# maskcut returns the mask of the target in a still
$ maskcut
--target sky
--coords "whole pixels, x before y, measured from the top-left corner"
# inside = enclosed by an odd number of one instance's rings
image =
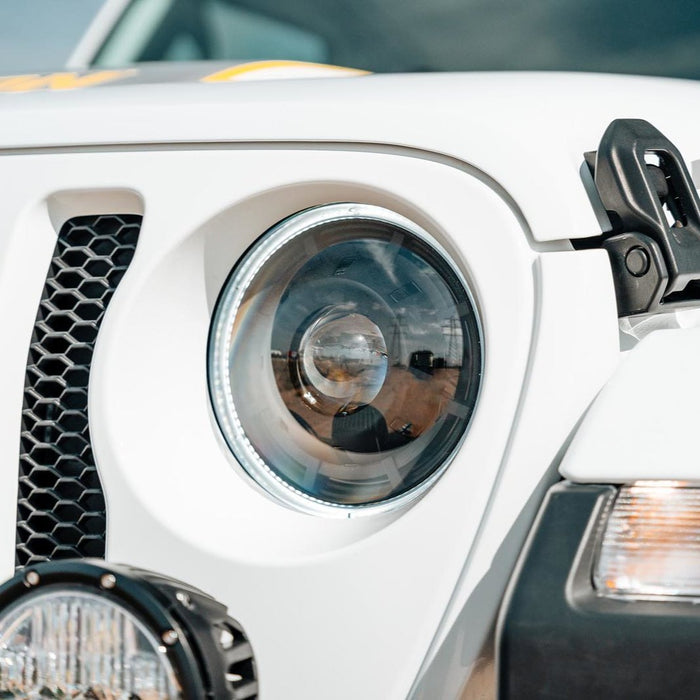
[[[0,0],[0,75],[29,71],[60,69],[102,4],[104,0]]]

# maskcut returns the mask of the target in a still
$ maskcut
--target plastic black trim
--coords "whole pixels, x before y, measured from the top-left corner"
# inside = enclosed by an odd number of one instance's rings
[[[607,250],[611,260],[619,313],[621,317],[688,305],[696,305],[700,299],[700,199],[687,167],[679,150],[656,128],[647,121],[639,119],[617,119],[612,121],[604,133],[597,151],[584,154],[585,160],[594,177],[596,188],[613,230],[597,239],[579,241],[576,247],[600,246]]]
[[[37,314],[28,357],[21,426],[16,549],[16,566],[22,566],[48,560],[78,557],[104,557],[106,545],[106,501],[93,455],[88,419],[88,389],[93,351],[106,309],[134,256],[142,219],[140,215],[75,216],[61,227]]]
[[[610,598],[599,595],[592,586],[591,574],[600,528],[617,491],[613,486],[562,484],[550,490],[515,574],[499,625],[499,699],[564,698],[571,700],[598,698],[609,700],[656,700],[666,698],[696,700],[700,695],[700,665],[697,658],[700,645],[700,609],[691,601],[658,601]]]

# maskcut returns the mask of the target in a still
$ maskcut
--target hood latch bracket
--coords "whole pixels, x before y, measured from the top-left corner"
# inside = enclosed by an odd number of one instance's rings
[[[700,299],[700,204],[697,191],[680,152],[661,132],[648,122],[640,119],[617,119],[612,122],[604,133],[597,151],[584,154],[602,202],[611,221],[612,231],[603,235],[596,244],[609,252],[615,283],[619,317],[665,310],[698,303]]]

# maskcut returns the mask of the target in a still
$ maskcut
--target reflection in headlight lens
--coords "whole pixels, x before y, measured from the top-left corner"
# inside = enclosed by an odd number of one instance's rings
[[[350,412],[368,404],[377,396],[386,378],[388,361],[386,345],[380,328],[363,314],[337,312],[332,309],[324,313],[305,330],[298,348],[299,362],[291,366],[299,379],[302,399],[313,409],[333,415]]]
[[[467,285],[437,243],[415,224],[385,209],[358,205],[331,205],[302,212],[271,229],[236,267],[222,294],[213,320],[210,356],[210,385],[216,414],[230,448],[247,471],[272,493],[303,508],[363,506],[402,501],[433,481],[446,465],[464,435],[475,404],[480,381],[482,356],[478,319]]]

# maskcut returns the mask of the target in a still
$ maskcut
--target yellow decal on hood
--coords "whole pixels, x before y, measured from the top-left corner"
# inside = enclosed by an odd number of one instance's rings
[[[245,63],[229,67],[202,78],[200,82],[213,83],[252,79],[273,79],[319,77],[345,77],[365,75],[369,73],[363,70],[331,65],[307,62],[287,60],[268,60]]]
[[[53,90],[57,91],[78,89],[110,82],[128,77],[136,73],[134,69],[126,70],[107,70],[81,75],[75,72],[62,72],[43,75],[37,74],[32,74],[4,77],[0,77],[0,92],[26,92],[44,90]]]

